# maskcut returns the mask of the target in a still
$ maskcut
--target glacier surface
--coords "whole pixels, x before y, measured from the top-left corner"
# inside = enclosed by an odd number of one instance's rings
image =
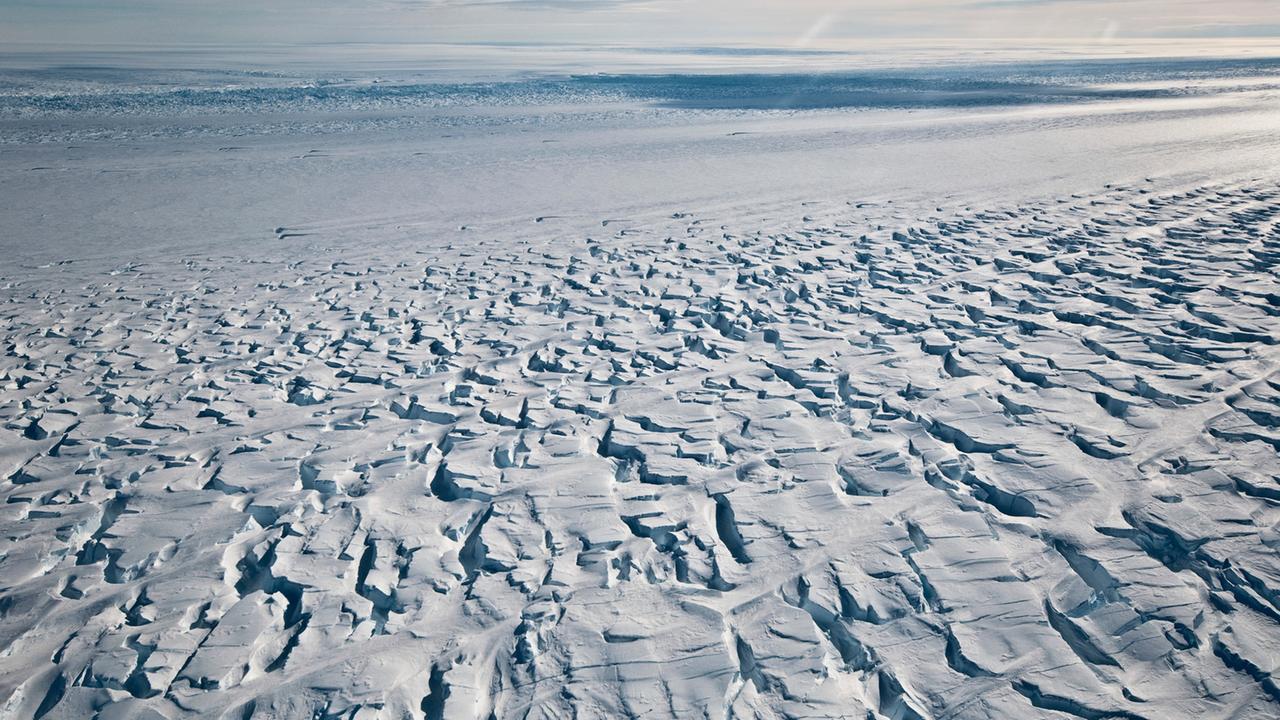
[[[434,86],[236,75],[8,69],[0,86],[0,314],[0,716],[19,718],[1017,718],[1267,718],[1280,713],[1280,183],[1280,85],[1271,62],[1029,65],[973,70],[971,82],[919,71],[813,76],[621,75],[522,79]]]

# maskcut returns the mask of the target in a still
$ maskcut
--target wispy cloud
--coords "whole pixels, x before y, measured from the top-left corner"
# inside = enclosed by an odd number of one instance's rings
[[[260,0],[252,3],[241,0],[0,0],[0,42],[30,41],[75,42],[386,42],[621,43],[644,46],[769,45],[779,47],[819,47],[833,42],[893,38],[1002,38],[1021,41],[1063,38],[1220,37],[1277,35],[1277,0],[909,0]]]

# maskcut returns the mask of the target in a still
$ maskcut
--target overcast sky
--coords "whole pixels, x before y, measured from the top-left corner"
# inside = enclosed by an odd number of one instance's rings
[[[1210,38],[1280,36],[1280,0],[0,0],[0,43],[27,42],[48,45],[127,44],[377,42],[438,42],[625,43],[645,46],[750,44],[789,47],[833,44],[866,38],[1084,40],[1166,37]]]

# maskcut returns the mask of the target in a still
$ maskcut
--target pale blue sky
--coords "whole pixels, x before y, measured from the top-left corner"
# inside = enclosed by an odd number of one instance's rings
[[[788,47],[829,44],[864,38],[1086,40],[1161,37],[1280,37],[1280,0],[0,0],[0,41],[74,46],[122,43],[126,44],[376,42],[440,42],[623,43],[649,46],[752,44]]]

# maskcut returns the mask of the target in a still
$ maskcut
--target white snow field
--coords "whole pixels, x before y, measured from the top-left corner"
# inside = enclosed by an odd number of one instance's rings
[[[1280,712],[1280,63],[1269,61],[1112,61],[827,75],[709,74],[527,77],[436,85],[403,78],[300,79],[301,75],[47,66],[15,55],[0,79],[0,718],[976,718],[1270,718]]]

